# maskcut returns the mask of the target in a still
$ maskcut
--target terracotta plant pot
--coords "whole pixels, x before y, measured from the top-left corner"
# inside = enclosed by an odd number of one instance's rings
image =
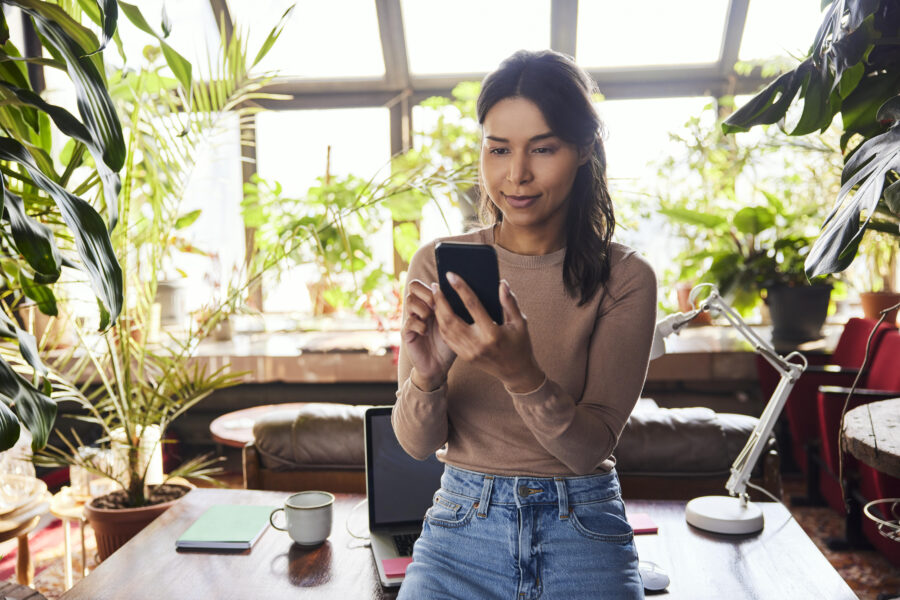
[[[149,524],[157,517],[181,499],[179,498],[163,503],[135,508],[109,509],[97,508],[93,506],[93,500],[85,505],[84,513],[94,532],[99,559],[104,560]],[[190,491],[190,487],[180,486],[184,488],[184,494]]]
[[[881,311],[900,302],[900,293],[896,292],[880,291],[882,292],[864,292],[860,294],[860,298],[865,318],[877,320],[881,317]],[[897,320],[898,309],[894,309],[886,315],[885,322],[891,324],[895,324]]]

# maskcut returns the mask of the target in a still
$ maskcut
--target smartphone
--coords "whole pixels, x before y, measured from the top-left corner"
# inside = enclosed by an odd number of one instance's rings
[[[474,321],[459,296],[446,279],[447,272],[453,272],[462,278],[475,293],[493,321],[499,324],[503,324],[503,312],[499,296],[499,272],[496,251],[492,246],[483,244],[451,242],[438,242],[435,246],[435,254],[440,288],[456,314],[471,325]]]

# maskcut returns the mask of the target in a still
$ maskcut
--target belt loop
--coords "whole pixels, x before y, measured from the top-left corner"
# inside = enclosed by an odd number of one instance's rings
[[[559,504],[559,519],[568,519],[569,513],[568,497],[564,478],[559,477],[554,478],[556,484]]]
[[[482,493],[479,502],[479,508],[477,513],[476,513],[479,518],[486,518],[488,513],[488,509],[491,497],[492,487],[494,477],[491,475],[486,475],[484,478]]]

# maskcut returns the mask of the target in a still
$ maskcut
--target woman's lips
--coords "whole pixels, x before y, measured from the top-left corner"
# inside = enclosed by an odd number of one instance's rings
[[[520,196],[508,195],[504,194],[504,197],[509,204],[514,208],[523,208],[528,206],[537,200],[540,196],[540,194],[531,196]]]

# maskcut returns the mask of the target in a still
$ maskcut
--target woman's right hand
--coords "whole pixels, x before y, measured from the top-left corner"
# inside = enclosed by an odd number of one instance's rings
[[[419,279],[410,281],[406,298],[407,316],[403,324],[401,334],[413,369],[410,376],[414,385],[425,391],[431,391],[437,389],[446,381],[447,375],[456,355],[444,341],[439,333],[434,313],[434,300],[431,288]]]

